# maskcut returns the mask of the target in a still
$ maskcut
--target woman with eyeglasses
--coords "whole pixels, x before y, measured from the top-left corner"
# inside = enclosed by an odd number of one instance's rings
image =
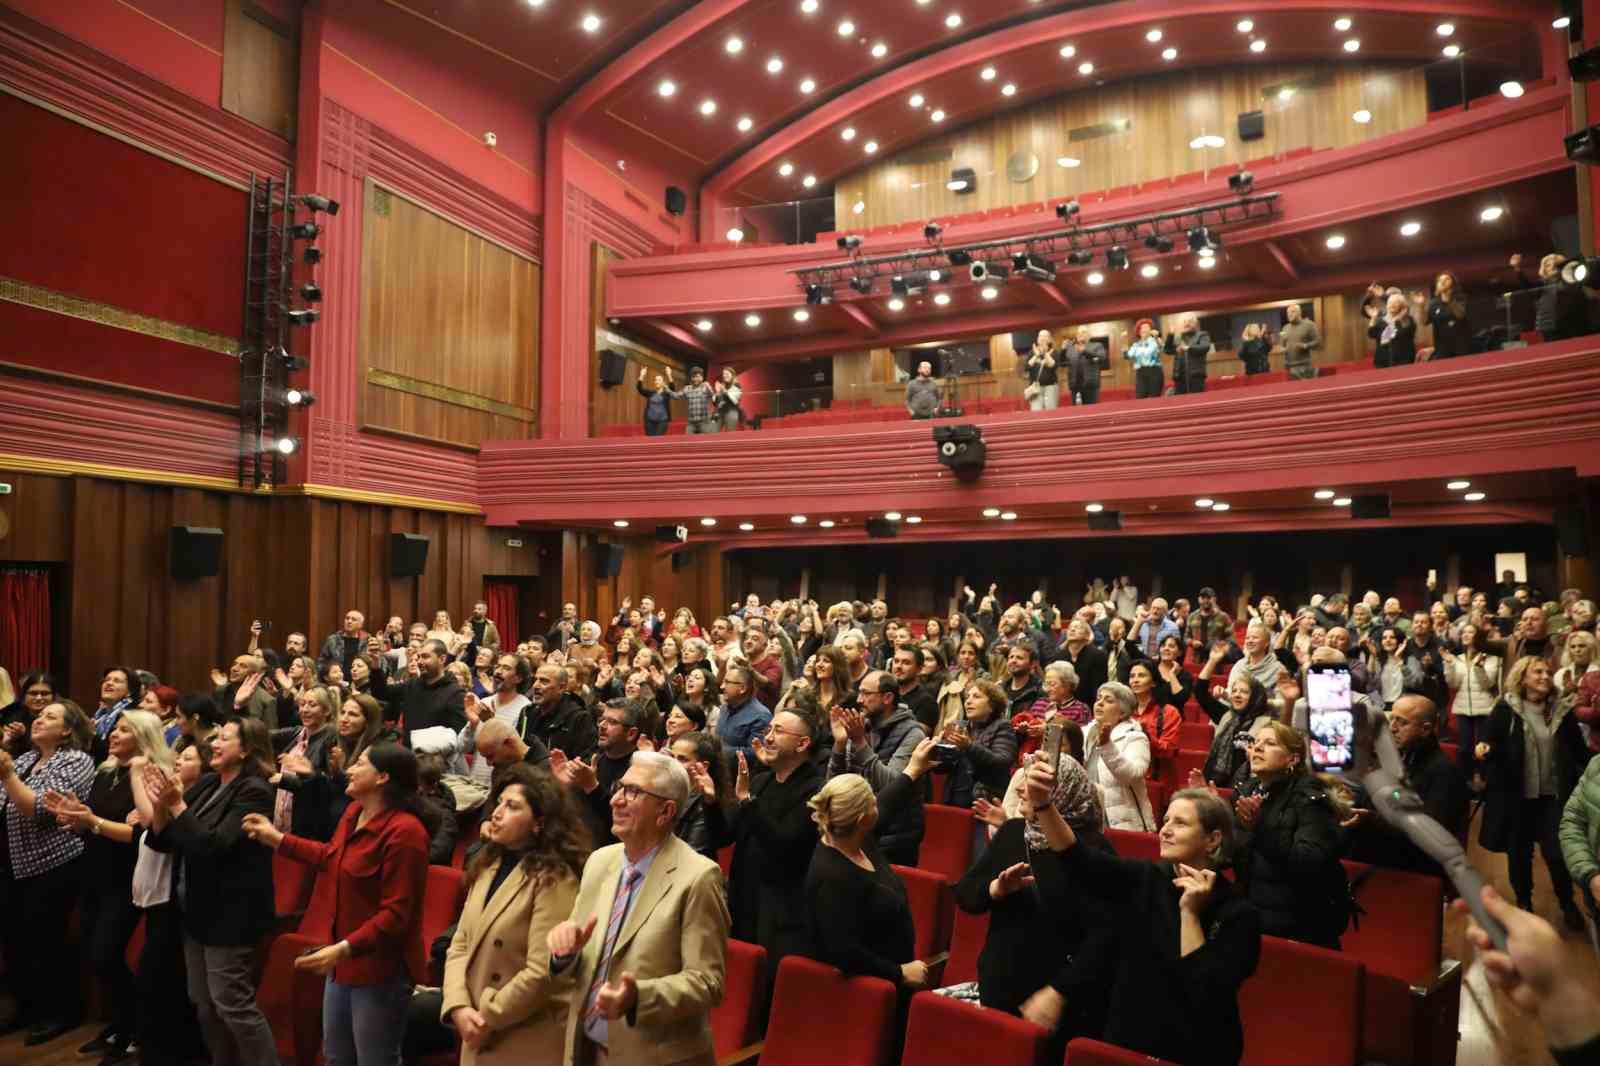
[[[0,712],[0,743],[15,757],[28,750],[31,744],[29,733],[33,721],[42,710],[55,701],[56,685],[48,673],[34,672],[24,676],[17,692],[16,700]]]

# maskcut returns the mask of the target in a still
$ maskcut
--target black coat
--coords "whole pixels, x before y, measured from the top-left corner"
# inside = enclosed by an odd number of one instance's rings
[[[1415,342],[1416,322],[1408,313],[1397,324],[1393,338],[1388,344],[1378,343],[1375,358],[1375,367],[1380,368],[1415,363]],[[1378,342],[1386,329],[1386,319],[1382,314],[1369,326],[1368,335]]]
[[[760,944],[767,950],[772,970],[785,954],[805,954],[810,944],[805,907],[805,881],[819,837],[808,803],[825,782],[824,769],[809,761],[780,783],[771,772],[754,771],[750,786],[751,800],[734,808],[729,829],[736,846],[727,886],[734,938]]]
[[[1253,829],[1249,832],[1236,864],[1241,888],[1260,913],[1260,926],[1262,933],[1335,949],[1349,919],[1349,887],[1341,861],[1340,827],[1323,783],[1306,773],[1277,782],[1266,794]]]
[[[1107,679],[1107,654],[1091,640],[1074,657],[1065,643],[1061,646],[1060,657],[1073,665],[1078,681],[1074,696],[1091,705],[1099,688]]]
[[[1486,851],[1507,852],[1518,833],[1522,810],[1524,760],[1526,756],[1525,724],[1502,696],[1491,711],[1483,741],[1490,745],[1490,756],[1483,762],[1487,786],[1479,842]],[[1555,730],[1556,807],[1563,805],[1575,788],[1590,757],[1574,714],[1569,712],[1562,716]]]
[[[533,744],[533,738],[538,740],[551,750],[560,749],[567,757],[588,759],[598,748],[598,737],[595,716],[584,704],[581,698],[570,692],[563,694],[556,707],[548,713],[534,703],[524,708],[518,720],[517,731],[525,743]]]
[[[1218,876],[1210,902],[1202,916],[1206,944],[1186,956],[1181,956],[1180,892],[1171,884],[1175,873],[1169,864],[1120,859],[1088,847],[1075,846],[1065,851],[1036,854],[1032,865],[1047,908],[1070,905],[1069,882],[1092,897],[1110,932],[1109,950],[1081,954],[1080,967],[1098,966],[1099,974],[1084,973],[1078,978],[1088,984],[1096,978],[1110,994],[1102,1040],[1185,1066],[1236,1066],[1242,1056],[1244,1037],[1238,1006],[1238,987],[1257,970],[1262,929],[1257,909],[1224,878]]]
[[[1241,343],[1238,353],[1247,375],[1265,373],[1270,370],[1270,360],[1271,344],[1263,337]]]
[[[727,831],[718,804],[706,802],[702,793],[694,792],[674,826],[674,834],[702,856],[716,863],[719,850],[729,842]]]
[[[184,933],[205,946],[254,946],[272,927],[275,919],[271,850],[250,840],[241,827],[245,815],[253,813],[272,818],[274,789],[264,777],[242,774],[224,786],[216,773],[203,776],[184,796],[185,811],[156,834],[146,836],[146,842],[155,850],[174,853],[178,858]]]
[[[313,772],[305,778],[293,773],[280,774],[278,787],[295,795],[295,802],[291,810],[291,832],[297,836],[324,842],[331,840],[338,818],[331,810],[326,794],[314,787],[306,788],[309,777],[328,774],[328,753],[337,736],[334,728],[326,727],[308,739],[305,754]],[[270,737],[274,753],[280,756],[291,747],[300,731],[299,726],[273,730]]]
[[[1433,331],[1434,359],[1451,358],[1472,353],[1473,347],[1470,327],[1466,313],[1466,305],[1463,300],[1459,305],[1462,314],[1457,315],[1451,305],[1434,297],[1428,302],[1426,314]]]

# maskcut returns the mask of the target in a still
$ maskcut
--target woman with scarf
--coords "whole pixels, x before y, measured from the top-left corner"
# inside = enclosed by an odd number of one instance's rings
[[[1189,787],[1201,787],[1208,784],[1219,788],[1240,789],[1249,778],[1248,741],[1259,724],[1271,718],[1267,690],[1250,673],[1242,671],[1229,681],[1225,699],[1219,699],[1213,694],[1210,683],[1211,675],[1226,653],[1225,645],[1213,648],[1195,689],[1195,697],[1215,726],[1213,739],[1202,770],[1191,772]]]
[[[103,671],[100,683],[100,703],[92,713],[94,732],[94,741],[91,754],[98,761],[106,758],[109,734],[123,712],[138,705],[143,695],[138,673],[130,668],[112,665]]]
[[[1508,873],[1520,907],[1533,911],[1532,859],[1535,843],[1543,854],[1555,895],[1568,925],[1581,930],[1584,924],[1572,900],[1572,883],[1560,849],[1558,833],[1563,807],[1589,760],[1589,753],[1571,707],[1557,697],[1549,664],[1542,658],[1526,655],[1515,662],[1505,680],[1504,690],[1473,753],[1484,767],[1487,784],[1479,844],[1487,850],[1507,853]]]

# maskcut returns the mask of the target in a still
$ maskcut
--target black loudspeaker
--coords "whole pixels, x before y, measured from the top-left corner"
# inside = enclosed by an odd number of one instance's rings
[[[610,578],[617,577],[621,572],[625,550],[624,546],[619,544],[600,544],[598,548],[598,556],[596,564],[597,577],[604,578]]]
[[[1261,139],[1264,135],[1264,113],[1260,110],[1245,112],[1238,114],[1238,135],[1241,141],[1249,141]]]
[[[685,213],[687,201],[686,193],[681,188],[674,186],[668,186],[665,191],[665,207],[670,214],[680,216]]]
[[[865,528],[869,537],[880,538],[892,538],[898,535],[898,523],[882,518],[868,518],[865,522]]]
[[[689,532],[688,527],[681,525],[660,525],[655,528],[655,537],[658,542],[665,543],[686,543]]]
[[[1588,555],[1590,542],[1587,517],[1581,504],[1561,504],[1554,509],[1554,522],[1557,534],[1559,550],[1566,556]]]
[[[1350,510],[1352,519],[1385,519],[1391,517],[1390,496],[1386,494],[1370,494],[1353,496]]]
[[[413,533],[391,533],[390,552],[390,577],[395,578],[416,577],[421,575],[425,569],[430,540],[424,535]]]
[[[671,553],[671,568],[673,572],[678,572],[691,564],[692,560],[690,551],[675,551]]]
[[[967,424],[950,426],[937,426],[933,428],[933,438],[937,448],[939,462],[952,470],[958,478],[965,481],[975,479],[981,474],[986,462],[986,445],[978,426]]]
[[[1088,525],[1091,530],[1098,531],[1116,531],[1122,528],[1121,516],[1120,511],[1111,510],[1088,514]]]
[[[1025,330],[1011,333],[1011,345],[1015,353],[1023,353],[1030,352],[1036,338],[1036,333]]]
[[[170,573],[173,578],[183,580],[217,576],[220,572],[223,530],[211,527],[173,526],[170,530]]]
[[[624,354],[612,349],[602,349],[599,353],[599,383],[605,387],[612,387],[622,384],[625,378],[627,360]]]

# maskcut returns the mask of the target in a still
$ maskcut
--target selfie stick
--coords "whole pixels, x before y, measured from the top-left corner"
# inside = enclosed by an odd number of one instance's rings
[[[1375,808],[1384,821],[1406,835],[1411,842],[1439,864],[1471,911],[1473,917],[1499,950],[1506,951],[1506,931],[1502,924],[1488,914],[1480,897],[1485,880],[1469,862],[1458,838],[1426,813],[1420,796],[1403,782],[1404,768],[1399,751],[1389,730],[1386,713],[1375,712],[1376,748],[1380,766],[1364,776],[1363,783]]]

